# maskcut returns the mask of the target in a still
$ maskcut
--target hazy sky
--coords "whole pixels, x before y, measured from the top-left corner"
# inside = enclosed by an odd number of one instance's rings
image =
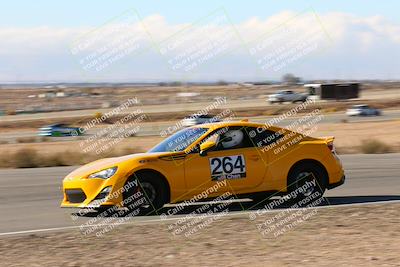
[[[76,0],[62,1],[14,1],[1,2],[0,15],[0,82],[65,81],[145,81],[180,80],[203,81],[228,80],[246,81],[255,80],[277,80],[285,73],[293,73],[306,79],[400,79],[400,17],[398,13],[400,3],[393,1],[199,1],[80,1]]]

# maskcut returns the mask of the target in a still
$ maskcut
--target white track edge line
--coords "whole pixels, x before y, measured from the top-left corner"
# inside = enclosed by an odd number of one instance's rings
[[[50,228],[37,229],[7,232],[0,233],[0,237],[3,236],[8,236],[24,234],[29,234],[45,232],[51,232],[64,230],[71,229],[75,229],[93,227],[90,225],[72,225],[74,226],[69,226]],[[374,205],[386,203],[390,204],[393,203],[400,203],[400,200],[389,200],[385,201],[380,201],[346,204],[331,205],[312,207],[318,209],[340,207],[358,206],[369,205]],[[184,216],[173,216],[175,217],[162,219],[161,218],[143,221],[137,222],[136,221],[130,222],[121,223],[118,225],[144,225],[148,223],[152,223],[183,219]],[[226,216],[228,217],[239,216],[247,214],[252,212],[256,212],[258,210],[248,210],[244,211],[228,213]],[[267,213],[270,213],[282,211],[284,209],[277,209],[273,210],[268,210]],[[108,226],[113,224],[97,224],[97,226]],[[211,217],[215,215],[201,215],[205,218]],[[200,214],[196,216],[201,216]]]

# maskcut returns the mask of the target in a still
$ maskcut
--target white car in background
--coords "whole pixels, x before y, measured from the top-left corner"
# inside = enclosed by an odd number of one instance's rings
[[[291,103],[300,102],[304,102],[307,100],[308,96],[308,94],[304,93],[297,93],[290,90],[282,90],[268,96],[268,102],[272,104],[274,103],[293,102]]]
[[[213,116],[209,115],[200,115],[198,116],[191,116],[187,117],[182,120],[182,125],[186,127],[194,126],[195,125],[207,123],[219,122],[222,121]]]
[[[346,111],[346,115],[351,116],[377,116],[381,115],[381,113],[378,109],[370,107],[367,105],[361,104],[363,105],[354,105]]]

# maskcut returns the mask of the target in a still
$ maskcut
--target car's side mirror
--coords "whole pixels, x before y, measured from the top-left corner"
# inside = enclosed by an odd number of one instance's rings
[[[203,150],[200,150],[199,155],[203,157],[206,156],[207,156],[207,151]]]
[[[207,141],[200,145],[199,154],[201,156],[206,156],[208,151],[215,147],[216,145],[216,143],[212,141]]]

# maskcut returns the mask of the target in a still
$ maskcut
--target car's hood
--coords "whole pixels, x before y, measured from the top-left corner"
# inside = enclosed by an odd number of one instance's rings
[[[142,160],[144,159],[157,158],[161,156],[167,156],[174,153],[166,152],[162,152],[158,153],[142,153],[134,154],[118,157],[100,159],[87,164],[80,167],[68,174],[65,178],[71,180],[71,179],[82,178],[99,171],[116,166],[121,163],[129,161],[132,162]]]

